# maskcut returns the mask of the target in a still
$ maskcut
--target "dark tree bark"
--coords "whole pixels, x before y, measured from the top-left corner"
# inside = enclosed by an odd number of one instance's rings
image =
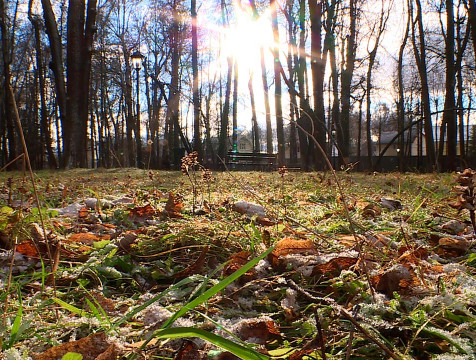
[[[410,11],[408,11],[408,15],[406,27],[404,36],[400,47],[399,52],[397,67],[398,89],[397,116],[397,124],[398,132],[401,134],[398,139],[398,147],[400,150],[398,153],[399,171],[405,171],[405,147],[404,132],[403,130],[405,126],[405,103],[403,77],[403,58],[409,35],[410,27],[411,20]]]
[[[228,68],[226,84],[225,97],[223,108],[221,115],[221,120],[219,137],[219,141],[218,156],[224,161],[226,156],[227,151],[228,133],[229,120],[230,100],[231,92],[232,78],[233,62],[231,58],[228,58]]]
[[[348,157],[350,152],[350,133],[351,89],[353,74],[355,66],[356,42],[356,27],[358,12],[356,6],[356,0],[350,0],[349,5],[349,33],[346,38],[345,61],[341,76],[341,99],[340,128],[341,132],[339,144],[340,149],[344,158]]]
[[[254,92],[253,87],[253,73],[251,73],[250,78],[248,83],[248,87],[250,95],[250,101],[252,113],[252,123],[253,145],[253,152],[257,153],[260,152],[260,139],[259,128],[257,120],[256,109]]]
[[[456,34],[456,57],[455,62],[457,86],[457,115],[458,119],[459,141],[460,159],[465,162],[466,154],[466,148],[465,144],[468,140],[465,136],[465,132],[463,102],[463,95],[464,89],[463,78],[462,63],[469,39],[471,26],[466,21],[466,29],[463,35],[461,15],[458,8],[456,27],[457,36]]]
[[[85,0],[70,0],[68,8],[67,37],[67,91],[65,86],[64,67],[62,55],[62,44],[53,10],[49,0],[41,0],[43,8],[43,13],[52,55],[51,67],[55,76],[56,93],[62,126],[63,154],[61,164],[63,168],[70,165],[82,167],[86,166],[87,131],[90,75],[91,67],[92,47],[96,26],[97,4],[96,0],[89,0],[86,5]]]
[[[287,8],[288,32],[289,39],[287,61],[289,72],[289,81],[292,89],[295,89],[296,84],[295,81],[296,76],[295,71],[295,66],[297,66],[298,60],[297,52],[296,29],[294,21],[292,16],[293,0],[287,0],[286,2]],[[296,121],[299,116],[299,109],[298,109],[296,93],[293,91],[289,91],[290,99],[290,121],[289,125],[290,129],[289,134],[289,149],[290,163],[295,165],[297,162],[297,150],[296,127]]]
[[[464,2],[467,4],[468,10],[469,23],[471,31],[471,35],[473,46],[473,50],[476,57],[476,1],[474,0],[468,0]]]
[[[12,77],[11,70],[13,43],[13,38],[14,34],[10,34],[8,20],[5,11],[5,5],[3,0],[0,0],[0,31],[2,42],[3,83],[2,85],[3,91],[4,113],[0,115],[2,117],[6,128],[6,135],[4,138],[6,143],[8,140],[8,157],[5,161],[9,162],[15,159],[17,155],[16,146],[16,141],[14,113],[14,99],[12,99],[11,94],[8,89],[11,84]]]
[[[198,40],[197,23],[196,0],[191,0],[191,5],[192,25],[191,29],[192,33],[192,70],[193,82],[192,87],[193,95],[192,93],[193,109],[194,110],[193,115],[194,121],[193,126],[194,130],[193,141],[193,148],[198,154],[198,158],[201,159],[203,155],[202,153],[200,125],[200,107],[199,84],[198,59]]]
[[[366,122],[367,144],[367,153],[368,157],[369,165],[371,169],[373,168],[372,159],[372,150],[371,127],[371,105],[372,75],[373,70],[375,63],[377,52],[380,45],[381,38],[385,30],[387,22],[389,16],[389,12],[386,12],[384,6],[384,1],[382,0],[379,24],[377,25],[374,45],[372,49],[369,53],[367,76],[366,81],[367,81],[366,96]]]
[[[323,56],[322,47],[321,31],[322,25],[321,21],[322,11],[322,4],[315,0],[308,0],[311,28],[311,66],[313,90],[314,109],[313,114],[313,132],[312,134],[322,149],[326,149],[326,135],[324,97],[324,90],[323,85],[324,81],[325,63]],[[317,170],[323,170],[325,166],[325,161],[322,154],[316,151],[314,155],[314,164]]]
[[[237,134],[238,128],[238,85],[239,77],[238,66],[238,62],[235,58],[233,64],[234,69],[233,90],[233,96],[232,119],[232,143],[233,151],[237,151],[238,137],[237,139],[238,133]]]
[[[37,75],[39,83],[40,107],[40,119],[41,137],[47,152],[47,158],[50,168],[57,169],[59,165],[53,150],[52,144],[51,129],[47,112],[46,95],[45,71],[44,67],[41,43],[41,20],[38,16],[32,15],[31,10],[32,4],[32,0],[29,0],[29,6],[28,17],[33,26],[35,38],[36,65],[37,69]]]
[[[273,49],[275,85],[275,101],[276,123],[278,154],[278,167],[281,167],[285,165],[285,146],[283,122],[282,107],[281,94],[282,96],[281,80],[279,56],[279,49],[276,45]],[[270,0],[271,14],[273,34],[275,44],[279,44],[279,33],[277,15],[277,7],[276,0]]]
[[[416,18],[412,25],[412,43],[416,62],[421,82],[421,100],[423,111],[425,136],[426,150],[426,157],[427,161],[426,166],[426,171],[432,171],[434,166],[436,166],[434,137],[433,136],[433,129],[431,116],[430,99],[427,72],[426,56],[425,33],[423,23],[422,12],[420,0],[415,0],[417,11]],[[413,12],[413,0],[409,0],[409,11]],[[416,27],[418,27],[419,43],[417,45],[416,32]]]
[[[445,101],[443,117],[443,121],[446,125],[447,131],[447,153],[446,170],[453,171],[456,169],[457,142],[457,121],[455,105],[455,77],[456,73],[455,68],[455,59],[454,40],[455,36],[454,25],[454,17],[453,0],[445,0],[446,6],[446,26],[445,49],[446,74],[445,87]]]

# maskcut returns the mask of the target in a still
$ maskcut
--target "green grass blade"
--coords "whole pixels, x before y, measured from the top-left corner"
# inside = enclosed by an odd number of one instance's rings
[[[178,327],[176,328],[160,329],[154,333],[154,337],[160,339],[169,339],[189,337],[198,337],[234,354],[242,359],[249,360],[269,360],[269,357],[256,351],[255,350],[241,345],[217,335],[201,329],[182,327]]]
[[[92,313],[101,324],[103,321],[103,319],[100,314],[98,309],[97,308],[89,299],[85,298],[85,300],[91,310]]]
[[[69,304],[62,300],[58,298],[53,298],[51,299],[62,307],[71,312],[78,315],[79,316],[91,317],[93,316],[92,314],[88,312],[78,308],[70,304]]]
[[[230,284],[243,275],[252,268],[262,259],[268,255],[275,248],[273,246],[259,256],[253,259],[232,274],[227,277],[193,300],[186,304],[164,323],[161,328],[164,329],[170,327],[175,320],[182,316],[190,310],[205,302],[210,298],[225,288]]]
[[[14,322],[12,328],[10,332],[10,338],[7,347],[8,348],[12,347],[14,344],[18,334],[19,334],[19,330],[21,325],[23,309],[21,302],[20,304],[17,313],[15,317]]]

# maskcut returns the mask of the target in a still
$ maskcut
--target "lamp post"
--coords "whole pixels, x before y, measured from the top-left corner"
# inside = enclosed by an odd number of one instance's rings
[[[142,149],[140,127],[140,82],[139,73],[141,69],[142,65],[142,61],[144,57],[139,51],[135,51],[131,56],[133,68],[136,70],[136,76],[137,86],[136,84],[137,92],[136,90],[137,98],[136,108],[137,113],[136,130],[136,137],[137,159],[137,167],[142,168]]]

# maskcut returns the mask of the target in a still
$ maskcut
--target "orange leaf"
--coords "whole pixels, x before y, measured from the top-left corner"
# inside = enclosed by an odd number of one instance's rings
[[[155,214],[156,213],[152,206],[148,204],[142,207],[138,207],[131,209],[130,210],[129,217],[133,218],[134,220],[139,221],[152,218]]]
[[[168,200],[165,206],[164,211],[165,215],[169,216],[170,217],[183,217],[180,213],[183,207],[183,205],[176,197],[171,191],[169,194]]]
[[[78,219],[81,220],[87,220],[89,216],[89,211],[86,207],[82,207],[78,212]]]
[[[35,357],[34,360],[44,360],[59,359],[69,352],[79,353],[83,355],[83,360],[94,360],[98,359],[105,360],[112,360],[117,358],[118,352],[115,346],[108,343],[104,333],[96,333],[82,339],[58,345],[49,349],[43,353]]]
[[[324,264],[316,265],[313,270],[313,275],[320,274],[332,274],[338,276],[342,270],[346,270],[357,263],[358,258],[346,257],[337,257],[332,259],[328,262]]]
[[[73,234],[68,237],[68,241],[76,243],[79,243],[88,245],[92,245],[95,241],[99,241],[100,239],[97,235],[90,233],[76,233],[74,234]]]
[[[20,253],[28,257],[32,257],[36,258],[40,256],[39,255],[37,249],[34,244],[32,240],[26,240],[18,244],[16,248],[16,252]]]
[[[268,258],[273,267],[281,267],[282,263],[280,257],[292,254],[308,255],[309,254],[317,254],[318,252],[314,244],[311,240],[298,240],[290,238],[286,238],[279,241],[276,246],[274,250],[268,255]]]

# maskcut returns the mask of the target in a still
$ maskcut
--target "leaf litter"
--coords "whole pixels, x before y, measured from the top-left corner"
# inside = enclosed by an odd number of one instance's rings
[[[191,157],[180,173],[133,170],[73,170],[62,174],[47,173],[37,176],[45,204],[38,210],[33,203],[21,199],[29,198],[28,187],[22,184],[21,174],[3,174],[0,195],[0,281],[2,289],[1,359],[60,359],[68,353],[81,353],[84,359],[151,358],[195,359],[204,358],[220,359],[268,357],[295,359],[349,358],[396,359],[470,359],[474,355],[476,332],[476,261],[474,230],[474,172],[468,170],[458,175],[363,174],[343,173],[338,175],[347,193],[339,194],[328,174],[292,173],[209,173]],[[201,301],[201,297],[267,249],[271,252],[229,285]],[[193,337],[158,338],[162,326],[196,330]],[[54,285],[47,282],[51,266],[49,253],[58,253]],[[343,210],[342,196],[347,197],[348,210],[355,229],[354,235]],[[185,311],[170,325],[170,319],[185,306]],[[39,210],[46,216],[44,228],[38,217]]]

